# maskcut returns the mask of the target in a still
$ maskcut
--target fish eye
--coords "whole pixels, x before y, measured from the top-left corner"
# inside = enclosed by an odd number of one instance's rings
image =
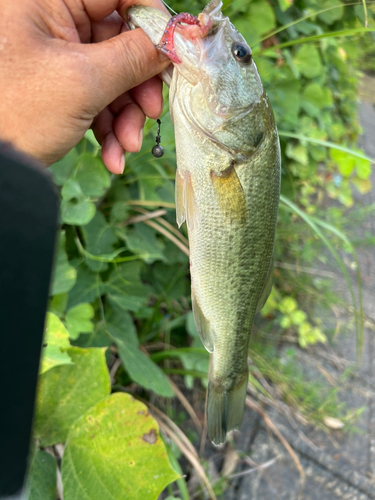
[[[250,47],[249,47],[244,43],[238,42],[234,42],[231,49],[234,56],[236,60],[242,63],[248,64],[251,63],[252,59],[252,53]]]

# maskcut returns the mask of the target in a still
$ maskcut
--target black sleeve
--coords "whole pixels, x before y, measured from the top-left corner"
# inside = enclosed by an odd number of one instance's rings
[[[20,493],[24,482],[27,466],[39,362],[50,281],[58,219],[58,198],[53,185],[46,172],[32,160],[13,150],[8,146],[0,143],[0,498]]]

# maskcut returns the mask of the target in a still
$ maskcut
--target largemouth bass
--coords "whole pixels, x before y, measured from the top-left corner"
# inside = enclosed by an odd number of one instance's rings
[[[158,49],[168,55],[175,66],[170,83],[170,111],[175,131],[177,163],[176,184],[176,209],[178,226],[186,221],[189,235],[192,308],[196,326],[204,346],[212,354],[207,401],[207,424],[209,437],[215,445],[225,441],[227,431],[240,426],[243,416],[248,376],[247,362],[249,339],[255,315],[264,305],[272,286],[274,240],[280,188],[280,155],[278,134],[271,106],[262,85],[251,51],[244,38],[221,12],[222,3],[218,0],[212,0],[197,18],[189,14],[181,14],[170,19],[167,14],[149,7],[137,6],[129,9],[129,21],[132,28],[141,27]],[[180,21],[185,25],[176,25]]]

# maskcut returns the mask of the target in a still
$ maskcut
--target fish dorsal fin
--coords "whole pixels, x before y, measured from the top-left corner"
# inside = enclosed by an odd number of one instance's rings
[[[197,227],[198,209],[196,202],[190,174],[187,170],[183,177],[177,169],[176,176],[175,190],[176,212],[176,218],[179,228],[185,220],[189,231],[190,231]]]
[[[211,353],[214,352],[214,334],[210,326],[209,322],[204,315],[196,299],[195,293],[193,287],[191,296],[192,300],[192,307],[195,324],[201,340],[206,350]]]
[[[274,259],[274,255],[272,255],[272,256],[269,268],[264,286],[261,294],[258,300],[257,308],[256,311],[259,312],[264,306],[271,292],[273,283],[273,279]]]

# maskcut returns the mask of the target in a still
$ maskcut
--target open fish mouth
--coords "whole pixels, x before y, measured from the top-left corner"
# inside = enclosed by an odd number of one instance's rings
[[[183,62],[186,64],[195,65],[200,61],[202,54],[202,39],[209,34],[214,26],[214,23],[211,16],[204,11],[197,17],[188,13],[181,13],[174,16],[170,17],[164,12],[147,7],[141,6],[134,6],[128,10],[128,22],[131,29],[140,27],[150,39],[157,49],[168,56],[174,64],[179,64]]]

